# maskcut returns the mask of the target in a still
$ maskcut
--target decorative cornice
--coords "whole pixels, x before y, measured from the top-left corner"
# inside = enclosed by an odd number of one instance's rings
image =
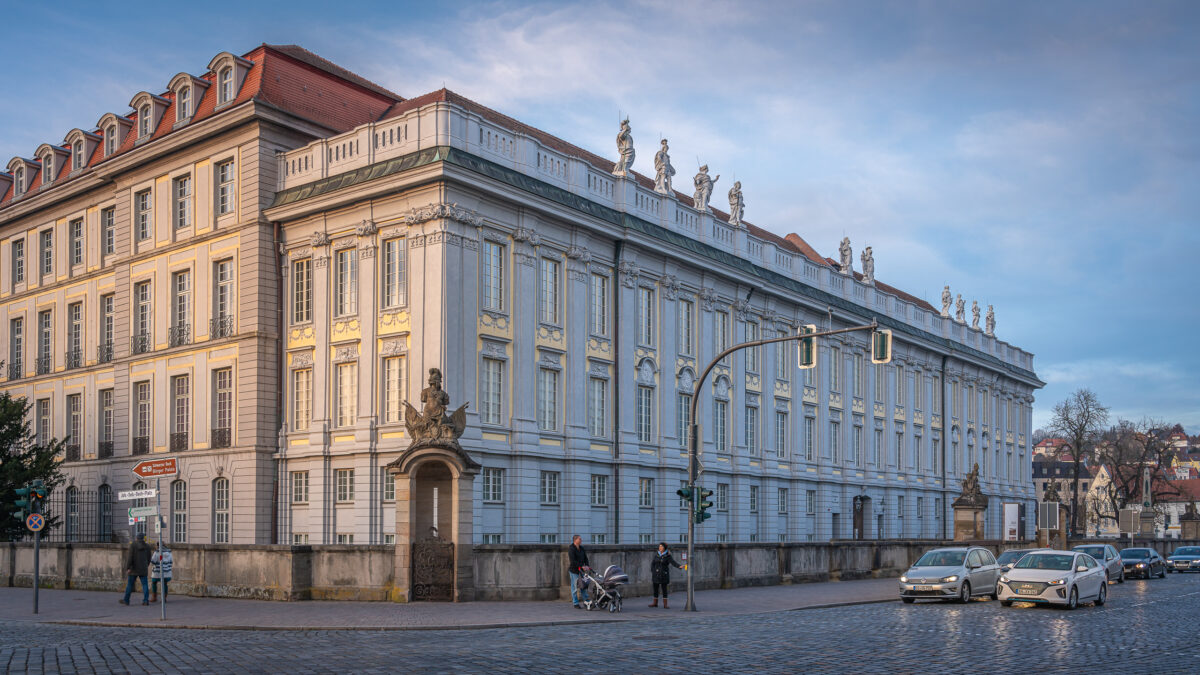
[[[328,234],[322,231],[312,233],[310,240],[310,243],[313,248],[320,247],[324,247],[329,245],[331,240]]]
[[[433,220],[442,219],[452,220],[477,227],[483,226],[483,218],[474,211],[459,207],[456,203],[447,204],[440,203],[412,209],[404,218],[404,223],[410,226],[417,225]]]
[[[356,228],[356,232],[359,237],[366,237],[375,235],[378,231],[378,226],[373,220],[364,219],[360,225]]]

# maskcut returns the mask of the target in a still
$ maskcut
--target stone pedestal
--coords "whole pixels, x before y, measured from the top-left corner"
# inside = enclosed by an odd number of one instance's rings
[[[1064,505],[1059,504],[1058,525],[1056,529],[1038,529],[1037,546],[1042,547],[1063,550],[1067,549],[1068,515],[1068,511]],[[1039,513],[1039,525],[1041,524]]]
[[[954,542],[980,540],[985,538],[985,516],[986,508],[972,505],[960,505],[956,503],[953,507],[954,515]]]
[[[1193,540],[1200,539],[1200,514],[1198,514],[1193,504],[1188,504],[1185,513],[1181,515],[1179,519],[1181,528],[1181,538]]]

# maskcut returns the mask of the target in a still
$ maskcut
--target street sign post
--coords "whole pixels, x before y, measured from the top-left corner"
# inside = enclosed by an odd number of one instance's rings
[[[157,495],[157,489],[142,489],[140,490],[119,491],[118,496],[118,501],[126,501],[151,498]]]
[[[173,476],[178,474],[176,457],[162,459],[144,460],[135,465],[132,470],[135,475],[141,478],[160,478],[164,476]]]
[[[132,507],[128,509],[128,514],[130,518],[137,518],[141,517],[154,516],[158,514],[158,506],[145,506],[141,507]]]
[[[25,522],[28,529],[33,532],[39,532],[45,527],[45,518],[40,514],[34,513],[27,517]]]
[[[161,559],[163,548],[162,521],[159,511],[161,503],[161,478],[178,475],[177,460],[173,457],[160,459],[144,460],[133,466],[133,473],[141,479],[156,478],[156,484],[153,490],[130,491],[130,493],[139,493],[138,498],[147,498],[151,496],[156,497],[156,505],[152,507],[134,507],[129,509],[129,517],[131,524],[139,520],[143,520],[147,517],[154,517],[156,522],[155,528],[157,543],[157,553],[161,564]],[[160,619],[165,621],[165,603],[166,589],[164,581],[163,592],[160,596]],[[142,497],[143,491],[152,493]]]

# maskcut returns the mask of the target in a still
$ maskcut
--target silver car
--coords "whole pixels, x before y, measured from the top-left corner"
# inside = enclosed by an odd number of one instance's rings
[[[979,547],[956,547],[931,550],[923,555],[899,580],[900,597],[906,603],[911,603],[920,598],[955,600],[966,603],[974,596],[987,595],[995,599],[997,595],[997,585],[1000,569],[990,550]]]
[[[1107,586],[1104,570],[1092,556],[1074,551],[1038,551],[1025,556],[1000,578],[999,590],[1001,604],[1006,607],[1011,606],[1014,601],[1064,605],[1068,609],[1073,609],[1081,602],[1094,602],[1097,607],[1104,605],[1107,598]]]
[[[1124,571],[1124,565],[1118,552],[1112,545],[1102,544],[1076,545],[1072,550],[1090,555],[1105,569],[1108,581],[1116,581],[1123,584],[1125,580]]]

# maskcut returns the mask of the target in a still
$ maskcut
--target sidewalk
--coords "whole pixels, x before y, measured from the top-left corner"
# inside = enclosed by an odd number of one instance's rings
[[[489,628],[644,620],[650,618],[702,618],[898,600],[897,580],[888,578],[696,592],[697,613],[683,613],[685,593],[672,593],[670,609],[648,608],[649,597],[628,598],[621,613],[576,610],[567,602],[378,603],[321,601],[284,602],[172,596],[166,606],[167,620],[160,620],[159,605],[140,606],[140,593],[134,593],[129,607],[119,604],[120,593],[41,589],[39,597],[39,614],[33,615],[31,588],[0,588],[0,616],[5,620],[86,625],[249,630],[423,630]]]

